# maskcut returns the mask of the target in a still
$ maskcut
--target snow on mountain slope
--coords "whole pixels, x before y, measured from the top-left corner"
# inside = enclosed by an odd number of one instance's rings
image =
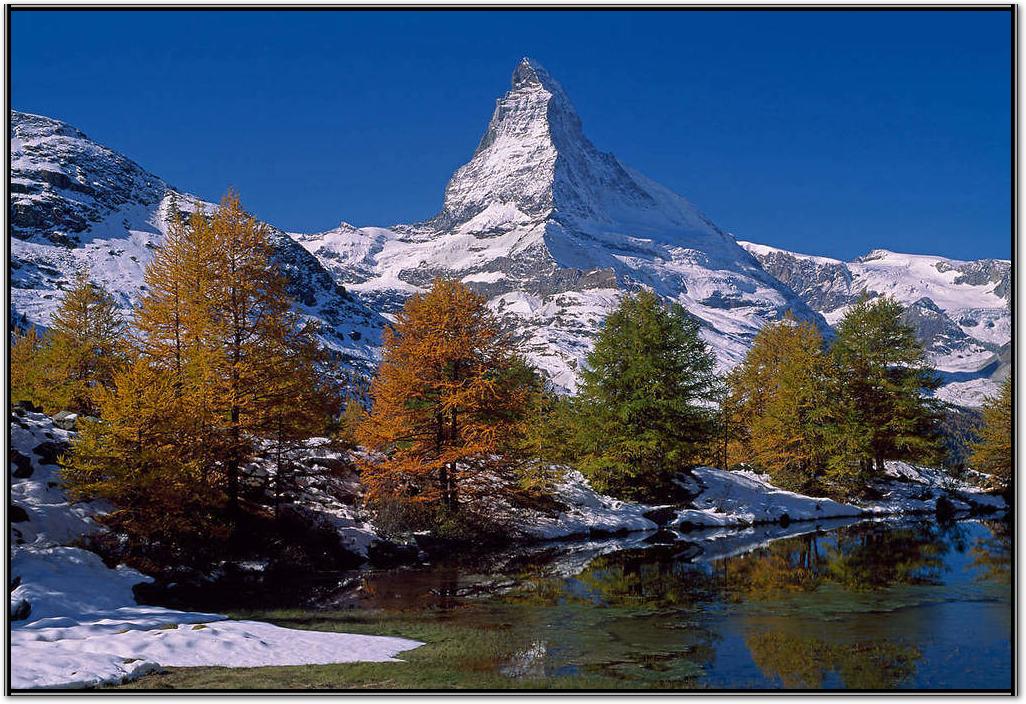
[[[111,291],[125,309],[130,308],[144,290],[143,269],[163,239],[172,201],[181,210],[214,207],[175,189],[121,155],[94,142],[73,127],[54,119],[12,111],[10,129],[12,180],[9,211],[12,235],[10,246],[12,320],[46,326],[60,299],[61,291],[80,269],[88,271],[93,281]],[[289,289],[301,313],[324,322],[323,341],[345,357],[364,366],[376,360],[383,320],[332,278],[315,258],[281,231],[272,229],[276,261],[289,279]]]
[[[561,86],[536,62],[525,58],[514,71],[511,90],[499,100],[485,134],[470,161],[456,171],[446,188],[443,209],[430,221],[386,229],[343,226],[325,233],[292,235],[331,271],[368,301],[392,310],[409,294],[427,287],[439,275],[456,276],[489,298],[491,305],[519,335],[532,357],[560,387],[571,388],[602,319],[623,292],[648,286],[667,300],[677,301],[704,323],[703,332],[724,367],[739,361],[756,330],[790,310],[803,319],[822,321],[801,299],[762,268],[758,261],[681,197],[622,165],[613,155],[598,151],[583,133],[580,120]]]
[[[800,254],[760,244],[739,243],[759,259],[764,268],[793,289],[832,324],[836,324],[860,296],[891,296],[906,307],[905,321],[915,329],[946,384],[937,394],[945,400],[964,405],[979,405],[985,397],[996,393],[998,382],[1008,367],[1001,362],[1003,352],[1006,357],[1011,337],[1011,318],[1009,306],[1011,293],[1011,263],[1006,260],[989,259],[962,261],[935,256],[902,254],[878,249],[851,262]]]

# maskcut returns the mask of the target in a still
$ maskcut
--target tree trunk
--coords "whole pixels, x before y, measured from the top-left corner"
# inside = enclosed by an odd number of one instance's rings
[[[454,464],[449,466],[448,473],[448,486],[446,496],[446,505],[448,510],[453,513],[457,512],[459,507],[458,502],[458,493],[456,477],[456,468]]]
[[[239,422],[239,409],[234,405],[231,409],[231,445],[226,463],[227,490],[229,501],[229,511],[232,518],[237,517],[239,510],[239,473],[240,469],[239,446],[240,441]]]

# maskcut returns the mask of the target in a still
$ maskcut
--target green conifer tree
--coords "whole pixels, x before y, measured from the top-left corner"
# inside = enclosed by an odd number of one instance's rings
[[[634,499],[659,500],[667,495],[674,475],[692,466],[715,433],[715,404],[721,388],[714,371],[714,357],[699,334],[699,324],[677,304],[666,307],[654,293],[645,290],[623,297],[618,308],[609,314],[582,373],[582,386],[576,402],[579,466],[599,490]]]
[[[852,307],[837,326],[837,335],[831,348],[832,377],[829,389],[833,402],[827,425],[827,441],[831,477],[851,490],[863,486],[868,479],[883,473],[885,460],[905,460],[925,463],[938,461],[940,457],[939,431],[940,406],[929,394],[939,386],[939,381],[912,329],[901,321],[902,306],[892,299],[884,297],[871,300],[864,298]]]

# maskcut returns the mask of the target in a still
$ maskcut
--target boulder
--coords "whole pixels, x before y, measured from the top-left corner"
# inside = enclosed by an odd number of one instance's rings
[[[645,512],[642,516],[662,527],[669,525],[676,517],[679,510],[679,508],[672,506],[665,506],[661,507],[657,507]]]
[[[30,458],[21,453],[17,450],[11,448],[10,455],[10,464],[14,466],[12,474],[14,478],[27,478],[31,476],[33,472],[33,466]]]
[[[8,516],[11,523],[29,522],[29,516],[24,508],[15,504],[10,504]]]
[[[27,619],[31,612],[31,605],[25,598],[15,600],[10,602],[10,621],[17,621]]]
[[[30,412],[41,413],[43,409],[35,405],[32,401],[26,400],[20,400],[15,403],[15,408]]]
[[[52,441],[45,441],[33,448],[33,453],[39,457],[40,464],[57,464],[59,456],[67,452],[69,448],[67,443]]]
[[[53,416],[52,420],[54,426],[67,431],[76,431],[79,414],[64,410],[63,410]]]

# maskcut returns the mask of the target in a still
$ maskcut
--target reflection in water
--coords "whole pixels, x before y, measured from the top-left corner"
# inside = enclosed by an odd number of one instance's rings
[[[1010,584],[1011,578],[1012,551],[1011,542],[1011,521],[987,521],[983,523],[990,533],[978,535],[970,551],[973,557],[972,567],[978,571],[977,578],[981,580],[987,580],[1002,584]]]
[[[641,535],[618,541],[539,546],[507,555],[491,555],[477,564],[447,564],[348,574],[345,589],[332,593],[321,586],[310,609],[344,607],[452,624],[487,636],[488,650],[472,663],[475,670],[531,680],[593,674],[616,678],[639,687],[887,689],[898,688],[1008,689],[1011,681],[1011,538],[1009,522],[964,522],[942,527],[934,522],[869,522],[821,531],[812,526],[762,527],[746,531],[693,533],[671,544],[648,544]]]
[[[685,540],[666,545],[634,545],[622,550],[598,549],[590,556],[578,548],[568,566],[567,554],[555,548],[507,558],[501,567],[476,571],[448,566],[365,575],[360,606],[381,609],[435,609],[438,617],[482,624],[499,621],[508,626],[509,653],[491,665],[507,677],[554,677],[596,672],[644,684],[654,682],[686,687],[834,688],[883,689],[932,686],[918,674],[959,635],[939,627],[932,605],[957,606],[968,619],[981,604],[1003,603],[1004,614],[985,635],[997,651],[1008,653],[1008,592],[992,592],[987,585],[1008,585],[1011,554],[1007,522],[940,524],[924,522],[867,522],[828,532],[811,531],[726,557],[718,557],[712,540]],[[988,669],[959,656],[967,670],[959,687],[1008,687],[988,676]]]
[[[769,678],[777,678],[783,687],[794,689],[807,688],[822,689],[825,685],[824,679],[828,673],[837,673],[844,688],[859,689],[895,689],[915,671],[915,665],[921,654],[915,647],[884,641],[871,641],[847,644],[836,644],[810,637],[775,632],[750,635],[745,642],[759,669]]]
[[[825,536],[812,534],[777,542],[743,556],[720,561],[722,581],[726,596],[736,602],[777,598],[786,593],[814,592],[828,582],[856,592],[883,589],[897,585],[924,584],[941,584],[945,566],[944,557],[951,547],[951,530],[944,530],[934,524],[920,523],[905,527],[869,523]]]

